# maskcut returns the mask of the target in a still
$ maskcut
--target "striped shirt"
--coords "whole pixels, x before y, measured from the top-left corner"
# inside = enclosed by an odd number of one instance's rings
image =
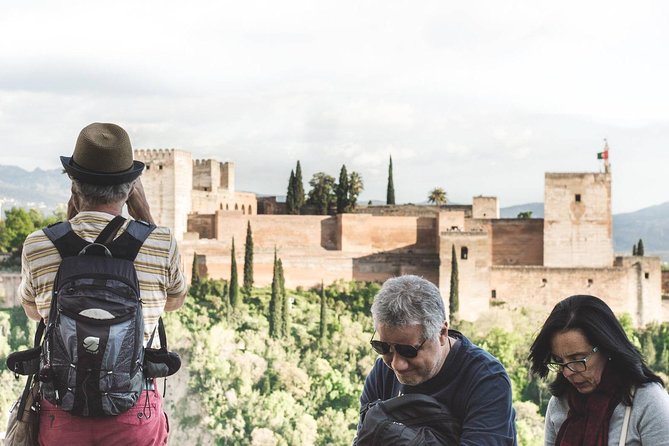
[[[169,296],[182,296],[187,288],[176,243],[168,228],[159,226],[149,236],[142,246],[134,262],[138,277],[142,302],[145,328],[144,337],[147,342],[163,310]],[[49,314],[55,277],[62,258],[53,244],[40,229],[29,235],[24,242],[22,257],[22,279],[18,290],[22,303],[35,304],[39,313],[46,321]],[[79,213],[70,221],[72,228],[77,235],[92,243],[102,230],[115,216],[102,212],[85,211]],[[116,235],[122,234],[127,226],[127,221]]]

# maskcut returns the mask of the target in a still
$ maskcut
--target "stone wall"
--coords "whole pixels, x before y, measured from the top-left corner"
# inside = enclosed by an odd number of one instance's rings
[[[467,320],[476,320],[480,314],[489,308],[489,291],[491,260],[491,241],[488,233],[481,231],[472,232],[460,231],[441,231],[440,236],[440,257],[439,288],[447,305],[450,293],[452,250],[454,246],[458,265],[459,318]]]
[[[492,265],[543,265],[543,219],[499,219],[490,221],[491,234],[492,236]]]
[[[545,173],[544,223],[544,265],[550,267],[607,267],[613,264],[613,253],[611,215],[611,178],[609,173]]]
[[[349,214],[339,215],[335,217],[327,216],[258,215],[246,216],[218,211],[216,217],[218,240],[183,240],[182,253],[187,259],[183,262],[189,270],[194,252],[206,256],[207,271],[211,277],[228,279],[230,274],[230,253],[232,236],[236,241],[238,265],[242,265],[247,221],[251,224],[254,243],[254,275],[256,284],[262,286],[271,284],[274,248],[282,261],[288,286],[315,286],[322,278],[327,284],[339,279],[374,280],[381,281],[399,274],[418,274],[438,284],[438,272],[439,258],[434,248],[436,243],[436,220],[417,217],[396,218]],[[197,221],[206,221],[206,216],[192,216],[193,230]]]
[[[20,305],[20,300],[17,293],[19,284],[21,280],[21,275],[18,273],[1,272],[0,275],[0,308],[8,308]]]
[[[478,196],[473,198],[472,211],[472,218],[477,219],[496,219],[500,217],[499,203],[497,197]]]
[[[217,236],[216,231],[217,227],[216,222],[216,214],[191,214],[188,218],[188,232],[193,233],[198,235],[198,238],[205,239],[215,239]]]
[[[193,190],[209,192],[216,192],[220,187],[221,180],[220,175],[220,162],[209,159],[207,160],[193,160]]]
[[[548,314],[554,305],[561,300],[571,295],[580,294],[596,295],[606,301],[617,314],[628,313],[639,326],[654,321],[663,319],[662,303],[656,298],[660,285],[660,278],[657,274],[646,277],[645,273],[653,270],[659,263],[659,258],[645,258],[645,262],[637,263],[624,262],[622,266],[603,268],[549,268],[541,266],[512,267],[504,266],[495,266],[491,267],[490,292],[491,300],[506,303],[512,307],[540,307],[545,309]]]
[[[374,216],[367,214],[338,214],[337,218],[341,228],[340,243],[336,248],[348,252],[390,251],[403,249],[410,253],[418,249],[427,250],[433,253],[436,240],[436,219],[424,217],[402,217]]]
[[[223,211],[238,212],[245,216],[257,213],[257,203],[255,194],[244,192],[231,193],[227,190],[219,189],[215,191],[192,190],[192,212],[203,214],[213,214],[218,211]]]

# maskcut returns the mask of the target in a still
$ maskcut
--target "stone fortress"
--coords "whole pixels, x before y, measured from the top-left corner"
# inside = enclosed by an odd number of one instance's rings
[[[254,244],[254,277],[256,287],[271,284],[275,248],[283,263],[287,287],[310,287],[339,280],[381,281],[400,274],[419,274],[437,285],[446,299],[449,295],[452,251],[456,252],[459,274],[460,318],[472,321],[498,302],[513,307],[551,307],[558,301],[572,294],[593,294],[607,301],[617,313],[629,313],[639,326],[654,321],[669,321],[669,300],[662,297],[661,263],[659,257],[614,256],[612,239],[611,176],[608,163],[603,173],[545,173],[544,219],[500,219],[498,198],[475,196],[471,205],[441,206],[372,206],[350,213],[331,216],[258,214],[258,201],[254,193],[235,191],[234,163],[209,160],[193,160],[189,151],[171,150],[136,150],[135,157],[147,164],[142,179],[153,214],[158,223],[172,228],[179,242],[184,264],[189,278],[193,256],[197,254],[198,267],[210,277],[229,279],[232,241],[236,240],[236,255],[241,280],[247,222],[251,224]]]

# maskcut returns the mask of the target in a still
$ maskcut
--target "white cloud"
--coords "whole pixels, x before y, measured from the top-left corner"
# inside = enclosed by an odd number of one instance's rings
[[[669,161],[664,145],[669,138],[669,91],[664,87],[669,74],[669,59],[663,57],[669,32],[663,21],[669,11],[669,3],[656,1],[531,2],[486,0],[474,3],[387,1],[253,1],[133,2],[121,0],[112,5],[78,0],[69,2],[26,1],[3,4],[0,27],[0,163],[25,167],[58,167],[58,156],[70,152],[79,129],[93,121],[116,121],[127,128],[136,147],[174,147],[192,151],[194,156],[236,161],[240,189],[283,194],[290,170],[300,158],[307,178],[319,169],[336,176],[342,163],[362,174],[366,187],[361,200],[385,198],[388,155],[393,154],[397,200],[419,202],[435,184],[446,188],[452,201],[469,202],[474,194],[498,195],[503,206],[543,199],[543,171],[598,170],[595,156],[607,136],[612,148],[614,212],[622,212],[665,201],[663,166]]]

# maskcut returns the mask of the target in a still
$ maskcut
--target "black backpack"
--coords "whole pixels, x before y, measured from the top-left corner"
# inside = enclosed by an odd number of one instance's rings
[[[354,442],[354,446],[407,446],[411,445],[440,446],[460,445],[461,422],[451,414],[448,408],[432,397],[424,394],[405,394],[385,401],[379,400],[369,403],[362,411],[362,423]]]
[[[47,329],[41,352],[39,377],[42,382],[41,389],[43,398],[74,415],[92,417],[118,415],[134,406],[143,388],[144,382],[143,366],[144,360],[144,324],[138,279],[133,262],[140,248],[155,226],[147,223],[131,220],[123,234],[114,240],[116,234],[126,220],[118,215],[106,226],[93,243],[88,242],[76,235],[67,221],[45,227],[44,232],[53,243],[62,257],[55,280]]]

